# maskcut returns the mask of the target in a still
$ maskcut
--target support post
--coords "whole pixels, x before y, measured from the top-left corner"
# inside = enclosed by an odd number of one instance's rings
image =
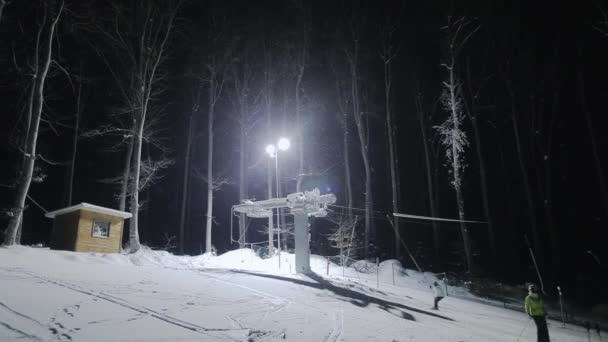
[[[310,252],[309,248],[308,225],[308,213],[294,213],[295,243],[295,253],[296,273],[310,273]]]
[[[377,288],[379,288],[379,257],[376,257],[376,263],[377,269],[376,267],[377,273]]]
[[[559,295],[560,310],[561,314],[562,323],[563,327],[566,327],[564,313],[563,307],[562,292],[560,286],[557,286],[557,288]]]

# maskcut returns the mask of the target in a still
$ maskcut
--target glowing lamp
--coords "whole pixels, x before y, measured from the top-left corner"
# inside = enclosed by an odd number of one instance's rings
[[[276,152],[276,147],[274,145],[270,144],[271,145],[267,145],[265,149],[266,153],[270,155],[272,157],[274,157]]]
[[[290,143],[289,139],[285,138],[280,138],[277,145],[280,150],[284,151],[290,148]]]

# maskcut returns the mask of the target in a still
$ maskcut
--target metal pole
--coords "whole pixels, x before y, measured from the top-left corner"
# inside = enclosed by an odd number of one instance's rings
[[[377,288],[379,288],[379,257],[376,257],[377,273]]]
[[[272,257],[274,254],[274,211],[275,210],[271,209],[271,214],[268,221],[269,228],[268,233],[268,258]],[[271,199],[273,195],[272,186],[272,181],[271,164],[271,160],[268,160],[267,167],[267,177],[268,195],[268,199]]]
[[[543,280],[541,276],[535,256],[531,247],[531,245],[526,234],[524,234],[524,238],[529,250],[529,252],[539,280],[541,288],[541,293],[546,294],[544,289],[544,285]]]
[[[559,295],[560,309],[563,326],[564,327],[566,326],[565,321],[564,312],[563,307],[562,294],[560,286],[557,286],[557,288]]]
[[[277,208],[277,239],[278,253],[279,271],[281,267],[281,249],[280,218],[280,208]],[[279,151],[278,146],[275,155],[275,168],[276,182],[276,186],[277,198],[280,198],[279,185],[279,180],[278,161]]]

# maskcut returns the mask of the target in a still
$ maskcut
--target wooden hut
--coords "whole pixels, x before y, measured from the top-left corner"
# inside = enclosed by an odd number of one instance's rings
[[[123,233],[124,220],[132,216],[130,213],[94,205],[84,202],[79,204],[47,213],[45,216],[54,219],[54,223],[51,238],[50,248],[53,249],[86,252],[115,253],[120,252]]]

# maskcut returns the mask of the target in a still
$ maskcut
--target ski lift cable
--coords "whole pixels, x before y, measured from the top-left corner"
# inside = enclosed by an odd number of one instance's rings
[[[414,215],[398,213],[394,213],[392,214],[396,217],[403,218],[408,218],[424,220],[451,222],[461,222],[466,223],[483,224],[487,224],[487,222],[482,221],[462,220],[456,219],[442,218],[426,216]]]
[[[347,209],[356,210],[365,212],[367,210],[363,208],[358,208],[352,207],[342,206],[334,204],[328,204],[328,206],[340,208]],[[378,211],[371,210],[372,213],[375,214],[384,216],[387,213]]]
[[[378,211],[371,210],[371,218],[377,220],[381,220],[386,221],[387,219],[386,217],[387,213]],[[349,209],[357,211],[365,212],[365,209],[335,205],[328,205],[328,207],[332,207],[344,209]],[[361,216],[361,214],[351,214],[350,216],[354,217],[357,216]],[[349,215],[344,213],[343,213],[343,215]],[[327,209],[330,210],[331,212],[331,209]]]
[[[464,220],[454,219],[425,216],[408,214],[398,213],[392,213],[393,216],[401,218],[406,218],[418,220],[436,221],[451,222],[459,222],[479,224],[488,224],[484,221]],[[376,211],[372,210],[372,215],[377,215],[376,217],[379,219],[387,219],[386,217],[387,213],[385,212]],[[357,208],[337,205],[333,204],[327,206],[347,209],[356,210],[365,212],[366,210],[361,208]]]
[[[26,195],[29,200],[31,201],[43,211],[46,213],[48,213],[48,210],[47,210],[43,207],[30,196],[28,195]]]
[[[433,224],[431,222],[421,221],[419,220],[402,218],[400,221],[419,225],[429,225]],[[388,213],[384,214],[384,217],[379,214],[373,214],[373,212],[371,217],[373,220],[377,220],[388,221],[387,217]],[[327,211],[330,212],[334,213],[338,213],[342,215],[348,215],[344,213],[343,212],[328,208]],[[352,217],[360,216],[362,215],[352,214]]]

